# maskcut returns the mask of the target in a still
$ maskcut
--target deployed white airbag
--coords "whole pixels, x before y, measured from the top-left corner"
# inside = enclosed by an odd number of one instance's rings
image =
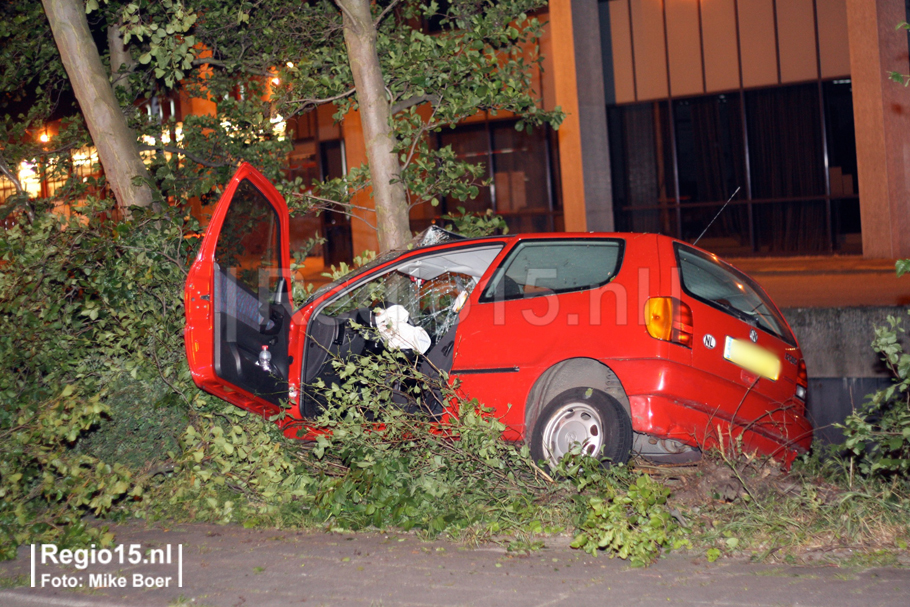
[[[393,349],[410,350],[416,350],[423,355],[431,345],[431,339],[426,330],[421,327],[416,327],[408,324],[409,313],[403,306],[395,304],[376,314],[375,319],[377,329],[386,346]]]

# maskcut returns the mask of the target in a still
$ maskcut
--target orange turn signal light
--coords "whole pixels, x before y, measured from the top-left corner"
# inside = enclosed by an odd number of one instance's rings
[[[646,325],[649,335],[656,339],[672,342],[691,348],[693,339],[693,317],[690,307],[678,299],[669,297],[653,297],[646,302],[645,312],[646,316]]]

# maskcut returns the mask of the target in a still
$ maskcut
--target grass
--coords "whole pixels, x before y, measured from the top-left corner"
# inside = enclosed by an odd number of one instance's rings
[[[689,527],[693,551],[704,556],[710,549],[724,555],[748,556],[757,561],[791,563],[824,562],[862,566],[890,566],[910,561],[910,482],[903,480],[888,483],[860,479],[838,459],[805,458],[796,462],[791,474],[781,474],[775,465],[742,455],[707,453],[700,464],[686,468],[654,468],[639,462],[632,465],[665,483],[674,493],[669,504]],[[164,384],[125,381],[110,401],[112,418],[97,432],[84,436],[75,449],[123,463],[139,474],[161,466],[170,451],[179,452],[177,438],[187,425],[184,408],[171,401]],[[556,535],[576,528],[581,512],[571,495],[547,495],[546,504],[536,504],[539,518],[533,525],[514,525],[504,532],[505,524],[475,523],[449,534],[451,539],[469,546],[493,542],[519,553],[535,552]],[[309,527],[320,529],[324,526],[307,520],[298,501],[292,500],[246,516],[241,522],[248,527],[294,528]],[[198,502],[191,500],[148,505],[147,518],[183,522],[198,520]],[[151,479],[148,498],[156,494],[155,486],[170,487],[166,474]],[[221,490],[223,499],[245,499],[226,487]],[[504,523],[517,516],[504,513]]]
[[[714,548],[726,555],[749,555],[755,560],[791,563],[822,562],[861,566],[893,566],[899,564],[901,554],[907,555],[910,542],[910,485],[905,481],[884,482],[852,478],[837,460],[807,459],[794,465],[793,471],[787,475],[771,474],[748,458],[733,460],[707,456],[701,479],[718,477],[709,467],[737,468],[733,476],[743,487],[737,498],[713,499],[686,509],[692,524],[692,540],[697,549],[706,550]]]
[[[29,575],[21,574],[16,576],[0,576],[0,589],[16,588],[21,587],[28,586],[30,582]]]

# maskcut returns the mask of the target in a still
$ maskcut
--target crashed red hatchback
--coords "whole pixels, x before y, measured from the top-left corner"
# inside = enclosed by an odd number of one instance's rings
[[[261,174],[245,163],[229,183],[213,215],[185,286],[186,320],[185,345],[193,378],[199,387],[253,413],[272,417],[288,404],[291,411],[278,422],[290,437],[319,413],[321,401],[310,387],[318,378],[332,380],[331,355],[354,356],[379,348],[398,348],[458,379],[458,390],[490,407],[508,428],[504,438],[528,441],[534,457],[554,462],[578,442],[591,455],[622,463],[634,452],[656,461],[682,462],[697,459],[703,448],[740,438],[744,447],[788,462],[811,445],[812,428],[805,416],[807,372],[797,340],[777,307],[753,280],[708,252],[662,235],[626,233],[524,234],[461,240],[439,230],[429,234],[411,250],[387,252],[371,263],[316,291],[295,311],[290,295],[289,213],[281,196]],[[369,340],[351,324],[379,327],[380,338]]]

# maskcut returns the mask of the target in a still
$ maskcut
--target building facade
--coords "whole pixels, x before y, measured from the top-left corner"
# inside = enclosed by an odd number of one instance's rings
[[[910,257],[910,91],[889,79],[889,72],[909,74],[907,31],[896,26],[907,18],[910,0],[551,0],[540,20],[548,22],[540,44],[544,68],[532,77],[543,108],[563,108],[567,118],[558,130],[515,131],[513,116],[484,112],[436,136],[436,146],[451,145],[459,157],[485,164],[488,184],[474,201],[441,201],[440,207],[420,206],[412,210],[412,228],[419,230],[459,207],[480,212],[491,209],[505,217],[511,231],[653,231],[693,242],[727,257],[857,255],[881,259]],[[288,172],[306,180],[338,176],[366,161],[359,116],[355,112],[336,124],[329,106],[287,122],[286,135],[293,143]],[[295,219],[294,240],[302,243],[317,231],[328,238],[320,253],[328,265],[379,246],[371,222],[327,212],[323,217]],[[163,119],[216,112],[214,102],[181,96],[155,109]],[[20,176],[33,195],[52,195],[53,184],[43,182],[39,168],[28,166]],[[370,196],[361,193],[356,205],[370,207]],[[11,192],[11,184],[0,183],[0,198]]]
[[[569,32],[574,41],[578,97],[583,176],[601,196],[585,196],[586,217],[613,218],[615,229],[664,233],[699,244],[726,256],[859,254],[876,259],[910,255],[910,91],[889,79],[889,72],[908,73],[908,33],[896,26],[907,19],[908,2],[894,0],[572,0],[570,11],[560,11],[560,0],[551,1],[552,30]],[[610,159],[605,163],[594,130],[605,129]],[[591,81],[602,73],[604,118],[596,115],[601,93]],[[597,167],[608,167],[608,188],[602,176],[590,177]],[[588,229],[608,228],[607,222],[592,222]]]

